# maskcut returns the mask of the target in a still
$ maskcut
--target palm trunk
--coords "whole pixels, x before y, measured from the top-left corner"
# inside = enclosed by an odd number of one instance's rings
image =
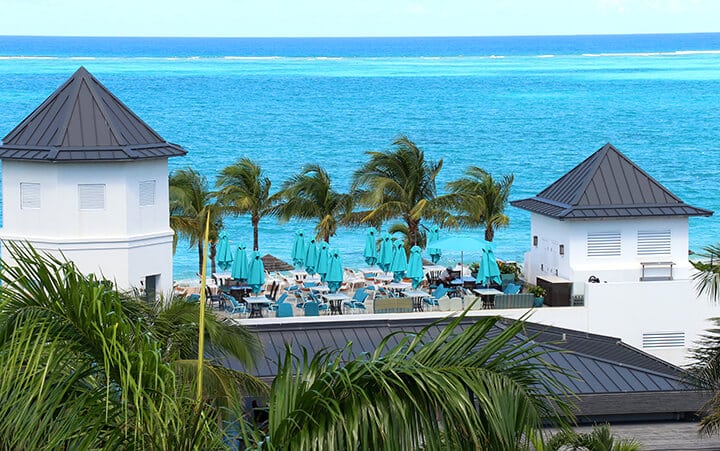
[[[409,247],[414,246],[418,244],[418,236],[420,220],[407,220],[408,231]]]
[[[485,230],[485,240],[489,242],[492,242],[494,238],[494,230],[492,226],[488,226]]]
[[[252,225],[253,229],[253,250],[258,252],[259,248],[259,219],[261,218],[253,216],[251,220]]]
[[[210,243],[209,250],[209,256],[211,263],[211,275],[215,273],[216,271],[216,259],[215,261],[216,253],[216,247],[217,243],[213,242],[214,243]]]
[[[202,273],[203,255],[203,243],[202,239],[199,241],[197,245],[198,249],[198,259],[199,257],[198,266],[199,269],[198,274],[199,277]]]

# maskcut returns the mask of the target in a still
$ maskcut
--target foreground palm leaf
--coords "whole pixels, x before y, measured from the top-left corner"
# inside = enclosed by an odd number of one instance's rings
[[[279,365],[278,375],[271,388],[267,440],[264,434],[246,434],[246,445],[257,446],[260,440],[269,449],[378,449],[394,450],[425,449],[478,449],[503,450],[526,449],[531,440],[538,440],[540,427],[546,420],[564,428],[567,417],[572,419],[568,391],[552,377],[564,372],[541,359],[544,353],[531,339],[519,337],[524,323],[520,321],[501,326],[498,318],[483,318],[461,330],[457,329],[463,319],[462,315],[455,319],[434,339],[429,338],[430,325],[416,334],[397,334],[387,337],[373,354],[351,358],[351,345],[342,350],[320,352],[310,360],[305,352],[300,359],[295,359],[289,346]],[[390,346],[399,337],[399,344]]]

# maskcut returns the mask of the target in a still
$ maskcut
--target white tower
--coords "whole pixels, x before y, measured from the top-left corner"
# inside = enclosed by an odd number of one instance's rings
[[[27,241],[40,251],[61,252],[84,272],[100,274],[114,281],[120,289],[144,286],[149,294],[169,290],[172,280],[172,231],[169,225],[168,174],[168,157],[185,155],[186,151],[180,146],[167,142],[138,117],[82,66],[60,87],[3,139],[0,151],[2,167],[3,227],[0,231],[3,258],[9,258],[4,241]]]

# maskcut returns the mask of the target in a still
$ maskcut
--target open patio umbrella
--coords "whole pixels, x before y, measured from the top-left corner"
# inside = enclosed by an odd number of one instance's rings
[[[442,248],[435,247],[434,243],[440,240],[439,236],[440,230],[438,226],[433,226],[429,231],[427,237],[427,251],[430,257],[430,259],[433,263],[437,263],[440,259],[442,254]]]
[[[498,284],[502,284],[499,267],[494,252],[492,243],[486,241],[477,275],[476,282],[484,286],[489,286],[494,282]]]
[[[377,264],[383,271],[387,272],[389,269],[392,262],[393,252],[393,245],[391,235],[386,232],[382,234],[381,239],[380,248],[378,256]]]
[[[249,272],[248,271],[248,264],[246,252],[246,247],[244,243],[240,243],[237,248],[235,254],[231,270],[231,278],[239,280],[247,280]]]
[[[366,264],[372,266],[376,264],[378,259],[377,242],[376,244],[377,234],[377,230],[373,227],[368,227],[366,234],[365,246],[363,254]]]
[[[315,269],[316,273],[320,275],[323,282],[325,282],[325,278],[328,270],[329,256],[329,245],[326,241],[321,241],[318,247],[318,254],[317,261]]]
[[[412,280],[412,284],[413,288],[417,288],[422,280],[424,276],[422,260],[422,254],[421,256],[422,249],[418,246],[413,246],[410,250],[410,255],[407,267],[407,271],[406,275]]]
[[[400,281],[405,275],[407,269],[408,263],[407,257],[404,246],[404,241],[397,239],[393,244],[393,259],[389,269],[390,272],[393,272],[395,282]]]
[[[216,259],[218,265],[223,271],[227,271],[231,267],[233,260],[233,253],[229,243],[229,239],[227,233],[223,230],[219,235],[218,245],[216,250],[217,254]]]
[[[253,293],[258,294],[261,290],[265,282],[265,274],[264,265],[260,254],[258,251],[254,251],[251,255],[248,265],[248,275],[247,282]]]
[[[291,256],[292,262],[295,267],[300,267],[304,265],[306,253],[306,249],[304,233],[301,229],[296,232],[291,252]]]
[[[462,268],[463,264],[464,252],[482,252],[485,247],[485,241],[476,239],[468,236],[453,236],[434,242],[433,246],[445,251],[459,251],[461,254],[461,258],[460,262]]]
[[[310,275],[314,275],[316,272],[316,268],[318,257],[318,248],[317,243],[315,237],[308,242],[306,247],[305,264],[305,268],[306,272]]]
[[[328,269],[325,279],[329,288],[330,292],[334,293],[338,291],[342,284],[344,274],[342,262],[339,251],[340,250],[334,249],[329,252]]]

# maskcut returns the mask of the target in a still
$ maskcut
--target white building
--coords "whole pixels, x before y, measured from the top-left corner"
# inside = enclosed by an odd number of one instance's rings
[[[8,258],[5,241],[27,241],[39,250],[62,253],[85,273],[96,273],[114,281],[120,289],[144,287],[148,294],[170,290],[172,283],[172,246],[173,232],[169,226],[168,183],[168,157],[185,155],[186,151],[178,145],[167,142],[148,126],[82,66],[60,87],[3,139],[0,151],[2,166],[3,225],[1,232],[3,258]]]
[[[534,197],[510,202],[514,206],[531,211],[531,248],[525,258],[524,269],[527,280],[547,288],[546,304],[561,309],[539,309],[533,319],[538,315],[554,325],[619,337],[627,343],[674,363],[684,364],[688,350],[710,324],[707,319],[720,313],[716,305],[696,296],[688,254],[688,216],[710,216],[712,212],[686,204],[632,162],[610,144],[606,145]]]

